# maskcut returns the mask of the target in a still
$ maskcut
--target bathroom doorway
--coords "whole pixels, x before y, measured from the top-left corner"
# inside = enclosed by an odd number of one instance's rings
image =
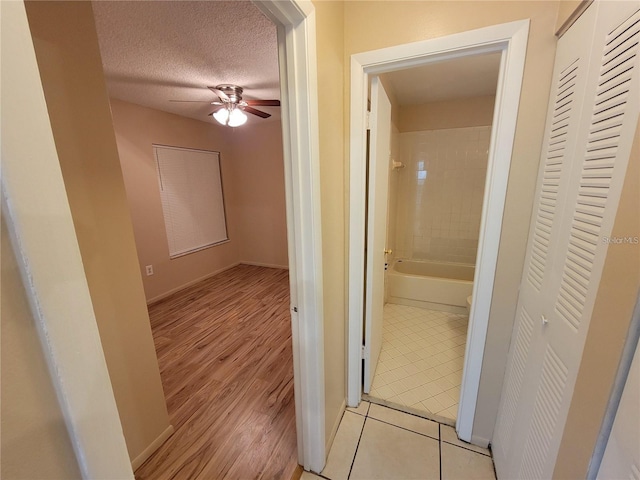
[[[379,179],[374,177],[379,174],[372,150],[371,168],[367,169],[366,112],[368,89],[372,78],[391,72],[444,62],[464,57],[496,53],[500,56],[496,96],[489,148],[486,189],[483,202],[478,249],[479,263],[474,275],[472,304],[466,342],[456,431],[461,439],[486,446],[487,439],[473,438],[472,433],[489,321],[489,316],[509,170],[520,94],[529,22],[525,20],[498,25],[424,41],[356,54],[351,57],[351,136],[350,163],[350,272],[348,366],[348,406],[356,406],[363,394],[363,369],[372,373],[372,358],[381,352],[381,342],[371,342],[382,337],[382,315],[374,323],[371,306],[375,301],[384,302],[384,295],[367,295],[371,281],[361,281],[368,275],[384,276],[384,272],[371,267],[371,259],[384,254],[376,235],[372,235],[372,221],[366,229],[366,218],[386,220],[386,216],[375,215],[376,204],[372,202]],[[372,146],[377,142],[375,128],[380,130],[375,112],[370,117]],[[385,164],[391,160],[387,156],[383,158]],[[387,176],[389,169],[383,169]]]
[[[372,382],[365,374],[364,389],[365,398],[446,423],[454,424],[457,416],[483,204],[492,124],[501,57],[500,52],[469,56],[387,73],[372,78],[372,83],[380,82],[390,102],[390,124],[377,121],[376,128],[390,128],[390,155],[388,161],[385,243],[384,294],[366,300],[378,303],[382,311],[382,338],[378,361],[371,368]]]

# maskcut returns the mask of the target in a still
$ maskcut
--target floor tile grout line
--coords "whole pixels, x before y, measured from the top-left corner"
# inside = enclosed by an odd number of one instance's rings
[[[325,480],[333,480],[321,474],[310,471],[308,472],[310,473]]]
[[[366,418],[367,415],[365,414],[364,416],[362,413],[354,412],[356,411],[346,410],[350,412],[350,413],[354,413],[355,414]]]
[[[382,405],[378,405],[392,410],[437,424],[439,431],[439,436],[438,440],[453,446],[486,456],[493,459],[493,457],[491,453],[480,452],[469,447],[462,445],[457,444],[450,441],[444,440],[441,433],[442,426],[450,427],[455,429],[455,427],[429,419],[407,412],[390,408]],[[370,417],[367,413],[367,417],[389,425],[427,437],[433,439],[434,437],[394,424],[384,420],[379,419],[375,417]]]
[[[491,458],[493,469],[494,474],[494,478],[496,479],[498,478],[497,473],[495,462],[493,456],[489,457]]]
[[[438,423],[438,429],[439,437],[438,441],[439,451],[439,479],[442,480],[442,425]]]
[[[379,422],[385,424],[413,433],[417,434],[421,436],[429,438],[434,440],[439,441],[439,438],[435,438],[432,436],[418,432],[415,431],[383,420],[373,417],[366,417]],[[440,423],[439,425],[438,423],[438,431],[439,429]],[[439,432],[438,435],[439,437]]]
[[[345,411],[349,411],[347,412],[353,413],[357,415],[362,416],[366,418],[367,416],[365,413],[363,416],[363,414],[353,410],[346,409]]]
[[[358,451],[360,443],[362,438],[368,415],[365,417],[358,441],[356,447],[349,471],[347,478],[347,480],[350,478],[355,461]]]
[[[425,416],[407,411],[403,409],[404,407],[411,408],[411,407],[404,406],[397,404],[395,404],[399,406],[393,406],[385,405],[381,403],[377,403],[373,400],[381,400],[386,402],[393,403],[383,399],[377,399],[374,397],[369,396],[370,400],[365,400],[370,402],[370,404],[375,404],[380,406],[386,408],[400,412],[419,418],[443,425],[450,426],[453,428],[456,428],[454,426]],[[428,414],[437,415],[439,414],[437,412],[423,411]]]
[[[455,431],[455,427],[416,415],[411,413],[398,410],[382,405],[376,404],[370,401],[366,416],[359,413],[348,410],[361,416],[392,426],[429,438],[443,442],[455,447],[464,449],[468,451],[482,455],[493,459],[491,452],[487,453],[478,451],[466,446],[457,444],[443,439],[442,434],[442,426],[452,427]],[[432,436],[409,429],[390,422],[369,415],[369,412],[372,404],[373,404],[407,415],[438,424],[438,438],[434,439]]]

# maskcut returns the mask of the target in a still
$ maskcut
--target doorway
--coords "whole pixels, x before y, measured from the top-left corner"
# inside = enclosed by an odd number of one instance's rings
[[[159,478],[161,472],[174,469],[194,478],[213,476],[217,478],[253,476],[260,470],[266,475],[291,474],[297,463],[291,343],[290,297],[288,287],[284,170],[280,116],[277,28],[250,1],[222,5],[215,2],[104,2],[93,6],[106,83],[109,91],[113,124],[132,223],[168,420],[172,433],[151,456],[137,445],[129,447],[135,473],[141,478]],[[236,451],[238,445],[259,439],[270,453],[247,464]],[[236,29],[224,30],[237,17],[256,27],[249,44],[240,42],[247,36]],[[206,18],[207,37],[199,38],[195,18]],[[239,114],[235,124],[220,122],[223,114]],[[215,47],[226,40],[228,45],[222,58]],[[160,29],[167,35],[148,43]],[[145,24],[131,28],[142,17]],[[127,440],[131,438],[130,430],[124,429]],[[272,359],[268,352],[281,352]],[[164,76],[165,82],[153,81]]]
[[[373,329],[381,322],[382,342],[378,362],[372,355],[369,376],[364,378],[364,392],[369,400],[382,402],[403,410],[453,424],[457,417],[469,310],[472,303],[472,292],[496,91],[501,57],[499,53],[469,56],[383,74],[372,78],[372,93],[383,88],[391,106],[390,119],[382,119],[380,109],[371,113],[377,117],[370,123],[373,137],[380,137],[382,128],[390,129],[390,157],[371,147],[370,172],[376,172],[375,182],[388,182],[387,199],[369,199],[369,203],[386,207],[367,220],[380,225],[368,231],[382,238],[372,239],[370,251],[378,251],[374,243],[383,244],[385,266],[371,272],[384,287],[384,292],[367,299],[367,305],[371,305]],[[373,162],[380,163],[382,168],[373,168]]]
[[[363,329],[362,320],[365,316],[365,289],[362,281],[365,265],[366,180],[364,174],[366,170],[366,149],[365,120],[369,77],[412,67],[478,54],[499,53],[501,58],[487,169],[487,184],[481,218],[478,245],[478,265],[474,275],[473,298],[468,331],[456,429],[461,439],[471,442],[473,426],[489,313],[506,190],[524,62],[529,21],[518,21],[426,41],[352,55],[351,100],[351,133],[352,137],[350,183],[350,288],[348,358],[348,404],[353,407],[359,403],[362,392],[362,361],[368,362],[367,344],[362,348]],[[368,246],[368,251],[376,255],[384,252],[373,251]],[[370,324],[368,319],[364,337]]]

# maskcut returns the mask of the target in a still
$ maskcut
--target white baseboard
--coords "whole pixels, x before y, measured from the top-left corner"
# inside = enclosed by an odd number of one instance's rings
[[[151,304],[163,299],[177,292],[187,288],[195,284],[232,268],[240,264],[240,262],[236,262],[205,275],[201,277],[197,278],[170,290],[157,296],[147,300],[147,305],[151,305]]]
[[[336,419],[329,435],[327,438],[326,447],[326,454],[328,455],[329,452],[334,440],[341,421],[344,413],[346,409],[346,398],[342,403],[340,408],[340,412]]]
[[[174,427],[170,424],[160,435],[131,462],[132,468],[135,471],[139,467],[174,433]]]
[[[470,443],[474,445],[479,446],[483,448],[488,448],[490,443],[490,440],[476,435],[472,435]]]
[[[246,261],[239,261],[240,264],[256,266],[263,267],[271,268],[282,269],[288,270],[290,268],[286,265],[281,265],[262,263],[258,262]]]

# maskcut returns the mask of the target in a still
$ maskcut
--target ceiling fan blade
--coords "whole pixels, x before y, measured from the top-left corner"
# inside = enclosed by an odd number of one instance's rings
[[[244,100],[248,105],[253,106],[280,106],[281,104],[280,100]]]
[[[228,102],[231,100],[230,99],[226,93],[214,87],[206,87],[209,89],[213,92],[224,102]]]
[[[271,116],[271,114],[255,109],[249,106],[247,106],[243,108],[244,111],[260,117],[263,118],[267,118]]]
[[[213,102],[209,101],[200,101],[182,100],[169,100],[169,102],[188,103],[206,103],[210,104]]]

